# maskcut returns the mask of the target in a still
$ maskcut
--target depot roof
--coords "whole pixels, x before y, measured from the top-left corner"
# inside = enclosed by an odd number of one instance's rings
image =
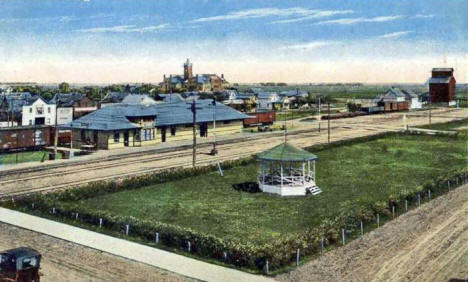
[[[261,160],[278,161],[285,161],[283,162],[291,161],[295,161],[299,162],[315,160],[319,158],[317,156],[305,150],[296,147],[286,142],[285,142],[261,153],[257,154],[256,158]]]

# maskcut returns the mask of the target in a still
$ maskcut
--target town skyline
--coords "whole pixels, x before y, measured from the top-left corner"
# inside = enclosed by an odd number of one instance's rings
[[[426,83],[432,67],[454,67],[457,83],[468,83],[468,50],[464,25],[466,21],[462,13],[466,4],[462,1],[396,1],[391,4],[384,1],[349,1],[337,3],[322,1],[266,2],[160,1],[156,2],[120,1],[12,1],[6,0],[1,3],[3,17],[0,21],[0,63],[0,81],[32,81],[40,83],[56,83],[60,82],[100,84],[134,82],[151,83],[160,82],[163,75],[182,74],[182,63],[189,57],[194,65],[194,73],[222,73],[230,83],[278,82],[293,83]]]

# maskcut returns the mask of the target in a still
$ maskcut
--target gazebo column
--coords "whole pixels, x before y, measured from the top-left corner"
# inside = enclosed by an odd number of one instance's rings
[[[313,162],[313,179],[315,183],[316,176],[315,159]]]
[[[310,161],[307,161],[307,176],[310,177]]]
[[[302,182],[304,186],[305,183],[305,162],[302,162]]]
[[[281,162],[280,165],[280,173],[281,185],[281,189],[283,186],[283,167]]]
[[[265,162],[266,161],[262,160],[262,183],[264,186],[265,182]]]

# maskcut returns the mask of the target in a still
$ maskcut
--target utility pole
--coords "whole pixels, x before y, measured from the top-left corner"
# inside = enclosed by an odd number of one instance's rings
[[[328,144],[330,144],[330,103],[328,103]]]
[[[319,126],[318,130],[320,133],[321,129],[321,122],[320,124],[321,120],[321,101],[319,96],[318,99],[318,126]]]
[[[431,105],[429,108],[429,124],[431,124]]]
[[[217,154],[216,143],[216,100],[214,97],[212,102],[213,110],[213,147],[210,154],[214,156],[215,155]]]
[[[56,94],[55,105],[55,122],[54,139],[54,160],[58,159],[57,158],[57,154],[58,136],[58,125],[57,127],[58,117],[57,119],[58,111],[59,99],[58,94]]]
[[[190,108],[193,114],[193,157],[192,164],[195,169],[196,163],[196,109],[197,111],[196,105],[195,98],[192,102],[191,106]]]

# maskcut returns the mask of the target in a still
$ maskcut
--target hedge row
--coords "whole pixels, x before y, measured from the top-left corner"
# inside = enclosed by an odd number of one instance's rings
[[[130,225],[130,236],[134,236],[149,242],[154,242],[156,232],[158,232],[160,243],[166,246],[183,250],[187,250],[189,241],[191,246],[191,252],[200,256],[217,259],[236,266],[254,269],[263,269],[268,259],[270,269],[279,268],[290,264],[295,258],[296,249],[300,249],[302,255],[309,255],[317,253],[320,242],[323,238],[326,244],[334,244],[340,237],[340,229],[345,228],[348,233],[357,231],[362,220],[364,223],[375,222],[376,213],[382,216],[392,216],[392,205],[397,208],[404,205],[405,200],[415,203],[418,193],[423,201],[428,195],[429,190],[433,196],[448,191],[448,180],[454,185],[463,183],[466,179],[467,170],[460,170],[442,177],[436,178],[411,190],[407,190],[397,195],[393,195],[386,201],[375,202],[371,204],[358,200],[350,200],[342,203],[336,216],[324,219],[320,226],[311,227],[301,233],[286,235],[273,242],[262,245],[254,245],[250,243],[224,239],[187,228],[155,221],[149,221],[127,216],[119,216],[106,212],[94,210],[84,210],[79,207],[72,211],[64,208],[50,197],[34,198],[25,199],[18,203],[22,207],[31,207],[34,203],[34,210],[50,214],[55,207],[55,216],[67,218],[74,218],[78,212],[80,221],[95,225],[99,225],[99,219],[103,218],[103,228],[124,233],[126,224]],[[77,199],[76,194],[66,194],[67,199]],[[84,193],[80,195],[87,197],[90,194]]]

